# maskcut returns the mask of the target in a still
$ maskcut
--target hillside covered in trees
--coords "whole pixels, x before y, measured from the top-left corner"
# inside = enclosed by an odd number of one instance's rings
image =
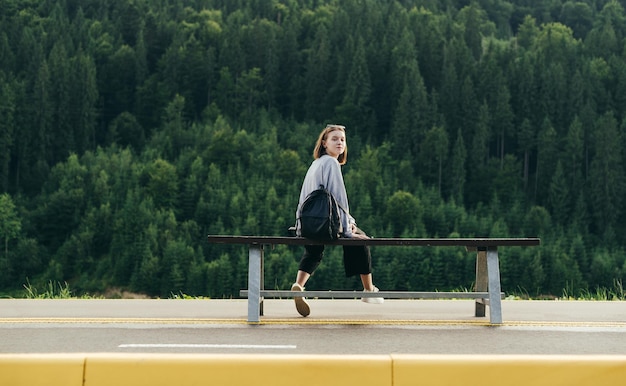
[[[206,234],[284,235],[294,220],[298,194],[318,132],[328,122],[347,126],[349,157],[344,173],[352,210],[361,227],[374,236],[437,237],[542,237],[541,248],[506,248],[500,261],[504,292],[561,296],[612,288],[621,291],[626,271],[626,198],[626,14],[623,1],[607,0],[552,1],[456,0],[5,0],[0,3],[0,240],[0,293],[14,294],[26,283],[68,282],[76,292],[103,293],[112,287],[163,297],[181,293],[197,296],[232,297],[246,286],[247,249],[237,246],[209,245]],[[385,290],[462,290],[473,285],[474,256],[453,248],[374,248],[375,284]],[[282,246],[266,253],[266,288],[288,288],[295,275],[302,249]],[[343,278],[340,248],[331,248],[308,288],[358,288],[358,282]]]

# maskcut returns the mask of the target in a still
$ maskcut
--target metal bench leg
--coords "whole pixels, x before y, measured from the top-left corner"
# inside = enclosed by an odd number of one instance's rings
[[[474,291],[478,292],[484,292],[488,291],[488,282],[487,265],[486,250],[484,249],[477,250],[476,269],[476,278]],[[475,317],[484,317],[486,309],[486,299],[475,299]]]
[[[261,278],[263,254],[263,245],[250,245],[249,250],[248,290],[248,322],[258,323],[260,321],[261,309],[261,301],[260,292],[262,288],[262,276]]]
[[[497,247],[489,247],[487,250],[487,263],[488,285],[489,298],[490,318],[491,324],[502,324],[501,295],[500,273],[499,268],[499,263]]]

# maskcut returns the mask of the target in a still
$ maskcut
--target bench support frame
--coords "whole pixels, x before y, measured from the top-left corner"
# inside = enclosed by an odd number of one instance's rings
[[[475,292],[486,291],[490,294],[488,299],[476,299],[475,308],[475,317],[484,317],[487,304],[490,308],[490,322],[493,324],[502,324],[501,299],[499,295],[501,291],[498,253],[496,247],[477,248],[476,269],[476,273]]]
[[[261,292],[264,288],[263,271],[263,245],[249,245],[248,286],[248,322],[257,323],[260,321],[260,317],[263,313],[262,306]]]
[[[501,293],[499,262],[497,247],[493,246],[473,248],[466,248],[470,251],[476,251],[477,255],[476,262],[476,275],[475,292],[444,293],[436,292],[395,292],[385,291],[370,294],[352,291],[306,291],[302,292],[288,291],[264,291],[263,274],[264,244],[249,244],[248,291],[241,291],[241,295],[248,297],[248,323],[259,323],[263,312],[263,296],[272,296],[290,297],[299,296],[311,296],[333,298],[380,297],[391,298],[441,298],[448,297],[475,298],[475,317],[485,317],[486,306],[489,306],[490,324],[502,324]]]

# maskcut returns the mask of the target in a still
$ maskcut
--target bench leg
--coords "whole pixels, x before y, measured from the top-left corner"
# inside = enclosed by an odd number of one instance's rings
[[[477,250],[476,269],[476,274],[475,289],[473,289],[477,292],[484,292],[488,291],[487,259],[486,254],[486,250]],[[486,299],[476,299],[475,304],[475,317],[484,317],[486,309]]]
[[[249,250],[248,290],[248,322],[259,323],[262,307],[260,293],[262,286],[262,273],[263,247],[260,245],[250,245]]]
[[[488,286],[489,297],[490,319],[491,324],[502,324],[501,295],[500,273],[499,268],[499,262],[497,248],[495,247],[489,247],[487,250],[487,264]]]

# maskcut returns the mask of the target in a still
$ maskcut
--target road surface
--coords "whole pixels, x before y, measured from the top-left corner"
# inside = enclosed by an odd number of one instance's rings
[[[474,305],[473,300],[388,300],[382,305],[365,304],[357,300],[310,299],[312,315],[304,319],[296,313],[292,300],[266,299],[261,323],[257,325],[247,323],[247,303],[244,299],[228,300],[94,300],[88,299],[48,300],[2,299],[0,303],[0,353],[212,353],[331,354],[561,354],[626,354],[626,302],[576,301],[536,301],[504,300],[502,306],[504,324],[499,326],[490,326],[488,317],[473,317]]]

